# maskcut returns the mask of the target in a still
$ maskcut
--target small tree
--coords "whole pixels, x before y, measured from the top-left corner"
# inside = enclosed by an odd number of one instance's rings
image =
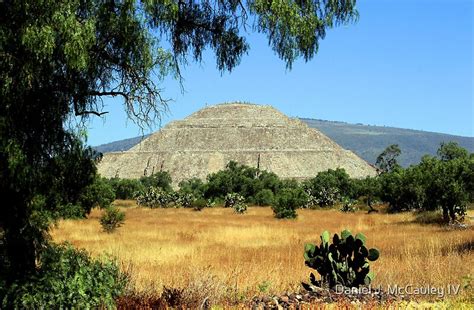
[[[125,179],[114,178],[107,181],[111,184],[114,190],[117,199],[135,199],[138,192],[142,192],[145,188],[142,182],[139,181],[139,180]]]
[[[283,188],[277,195],[273,204],[272,209],[276,218],[283,219],[293,219],[297,217],[296,209],[305,205],[306,203],[307,197],[303,190],[299,188],[296,189],[292,188]]]
[[[259,206],[268,206],[273,204],[275,197],[274,198],[274,193],[269,189],[261,189],[255,196],[255,203]]]
[[[141,184],[142,183],[145,188],[153,187],[160,188],[167,192],[172,190],[171,183],[172,185],[172,179],[170,175],[167,171],[160,171],[155,173],[150,176],[145,176],[141,178],[140,179]]]
[[[393,144],[389,146],[377,157],[375,165],[376,165],[378,173],[380,174],[385,173],[392,171],[397,167],[399,167],[399,165],[397,159],[400,156],[401,152],[400,148],[399,148],[398,144]]]
[[[87,186],[82,192],[79,198],[79,202],[88,213],[89,213],[92,208],[97,206],[101,208],[107,208],[115,199],[115,193],[112,186],[104,179],[99,177],[96,177],[93,183]]]
[[[447,143],[443,142],[440,145],[439,149],[437,150],[437,154],[439,158],[443,161],[448,161],[456,159],[468,159],[469,155],[468,151],[465,149],[459,146],[457,142],[452,141]]]
[[[352,197],[354,194],[354,184],[351,180],[349,175],[341,167],[334,170],[330,169],[326,171],[319,172],[316,177],[304,183],[304,187],[307,192],[315,203],[322,207],[333,205],[342,199],[342,197]]]

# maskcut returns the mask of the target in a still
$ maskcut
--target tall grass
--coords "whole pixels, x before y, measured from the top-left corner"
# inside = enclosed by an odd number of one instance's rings
[[[278,293],[300,289],[300,281],[307,280],[310,270],[304,265],[303,247],[306,242],[319,242],[319,235],[324,229],[334,233],[349,228],[353,233],[362,232],[368,237],[368,246],[380,248],[382,257],[370,267],[376,272],[375,286],[403,285],[444,287],[448,284],[460,284],[463,277],[471,273],[474,260],[472,249],[474,230],[472,226],[465,230],[448,230],[438,225],[421,225],[414,222],[415,217],[412,213],[394,214],[368,214],[361,212],[346,214],[333,210],[298,210],[299,215],[297,220],[276,220],[270,208],[253,207],[244,215],[236,215],[233,210],[221,208],[206,209],[199,213],[188,209],[152,209],[132,207],[122,209],[126,214],[126,222],[115,234],[103,233],[98,220],[102,211],[94,210],[86,220],[62,220],[52,232],[53,239],[58,242],[68,240],[78,247],[85,248],[95,256],[104,252],[117,256],[123,263],[132,265],[139,289],[174,287],[197,291],[211,290],[216,302],[231,298],[235,300],[249,298],[260,293],[263,283],[267,293]],[[473,293],[463,290],[461,297]],[[471,217],[474,211],[469,211]]]

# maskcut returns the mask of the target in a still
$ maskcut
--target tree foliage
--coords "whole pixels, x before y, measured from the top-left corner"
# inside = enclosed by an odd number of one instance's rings
[[[172,181],[172,179],[168,171],[160,171],[148,176],[144,176],[140,178],[140,181],[145,188],[153,187],[160,188],[165,191],[171,191],[172,189],[171,185]]]
[[[467,203],[472,200],[473,194],[472,180],[474,176],[474,156],[467,153],[467,151],[452,143],[442,144],[438,150],[439,158],[425,155],[419,164],[405,169],[398,167],[390,172],[380,175],[380,197],[390,204],[391,211],[416,210],[442,210],[445,221],[454,221],[458,217],[462,219],[465,213]]]
[[[332,205],[340,201],[344,197],[352,197],[354,193],[354,189],[353,182],[343,168],[338,168],[334,170],[332,169],[320,172],[313,178],[304,183],[305,190],[320,207]]]
[[[204,194],[206,198],[218,198],[222,199],[229,193],[237,193],[245,197],[248,202],[254,202],[258,192],[264,189],[267,189],[275,193],[283,186],[282,183],[276,174],[244,165],[231,161],[227,164],[225,169],[212,174],[208,176]]]
[[[392,171],[400,166],[397,161],[397,157],[399,157],[401,153],[401,151],[398,145],[394,144],[389,146],[377,157],[376,162],[375,164],[379,173],[384,173]]]
[[[9,287],[0,285],[0,306],[5,309],[36,309],[59,308],[114,308],[116,298],[125,292],[128,280],[128,275],[122,272],[115,261],[106,258],[94,259],[90,257],[88,253],[83,250],[77,250],[68,244],[49,244],[41,253],[39,257],[40,264],[37,273],[24,281],[17,279]]]
[[[214,52],[217,66],[221,71],[232,70],[249,48],[245,35],[245,28],[267,34],[271,46],[289,67],[299,55],[309,61],[317,52],[319,40],[325,37],[325,28],[352,21],[356,18],[355,0],[339,1],[308,0],[300,1],[270,1],[252,0],[244,2],[231,0],[225,1],[128,0],[116,1],[81,0],[31,0],[13,1],[0,1],[0,134],[0,190],[9,204],[2,207],[3,218],[1,224],[5,232],[7,255],[10,261],[9,280],[25,277],[35,269],[35,261],[44,243],[43,234],[50,223],[45,213],[58,207],[54,193],[61,193],[69,188],[72,192],[64,194],[74,196],[93,181],[92,175],[85,178],[66,173],[58,159],[63,158],[68,165],[75,160],[70,156],[76,153],[77,139],[66,126],[76,116],[83,120],[90,115],[103,115],[103,97],[121,97],[129,117],[142,126],[158,118],[166,107],[166,100],[162,95],[160,83],[166,76],[180,77],[180,66],[185,65],[189,59],[200,61],[204,50],[208,48]],[[93,157],[89,150],[80,154],[84,166],[92,165]]]

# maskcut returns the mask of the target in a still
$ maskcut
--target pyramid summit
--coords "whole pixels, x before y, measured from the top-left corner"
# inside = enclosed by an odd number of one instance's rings
[[[224,169],[228,162],[232,161],[273,172],[283,178],[306,179],[314,177],[318,172],[330,169],[344,168],[351,177],[360,178],[375,174],[375,169],[352,152],[344,149],[316,129],[311,128],[301,121],[287,116],[270,106],[242,103],[226,103],[203,108],[182,120],[174,121],[148,137],[128,151],[106,153],[98,166],[99,173],[105,177],[138,178],[162,170],[170,172],[175,187],[180,181],[196,177],[204,180],[208,174]]]

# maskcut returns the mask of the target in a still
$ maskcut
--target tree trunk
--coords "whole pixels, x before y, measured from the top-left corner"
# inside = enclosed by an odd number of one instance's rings
[[[449,223],[449,216],[447,207],[442,206],[444,207],[442,207],[443,213],[443,218],[445,223]]]
[[[35,269],[36,263],[35,238],[41,238],[41,232],[32,226],[30,222],[31,215],[28,209],[28,203],[17,193],[9,192],[6,196],[10,196],[8,208],[4,209],[5,218],[4,221],[4,254],[5,256],[2,268],[4,267],[7,284],[21,279],[32,273]]]
[[[452,222],[454,223],[456,219],[455,208],[454,206],[450,206],[449,209],[449,214]]]

